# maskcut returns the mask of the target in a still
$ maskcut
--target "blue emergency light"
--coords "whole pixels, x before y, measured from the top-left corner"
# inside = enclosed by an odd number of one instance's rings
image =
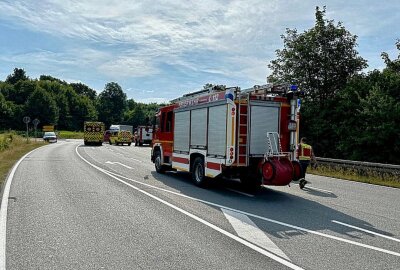
[[[295,92],[296,91],[298,90],[298,86],[296,85],[291,85],[290,87],[291,91]]]

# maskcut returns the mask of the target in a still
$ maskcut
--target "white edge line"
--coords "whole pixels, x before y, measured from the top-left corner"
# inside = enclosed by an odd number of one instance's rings
[[[116,176],[151,188],[162,191],[179,196],[192,200],[217,207],[226,209],[240,213],[272,223],[277,224],[309,233],[327,238],[354,245],[377,251],[396,256],[400,257],[400,253],[376,247],[350,240],[331,235],[322,233],[286,223],[275,220],[257,215],[247,212],[214,203],[192,197],[172,191],[168,190],[158,187],[154,186],[132,179],[126,177],[113,172],[107,172]],[[90,163],[87,163],[98,168],[104,171],[104,170]],[[76,149],[77,152],[78,145]]]
[[[400,239],[399,239],[385,235],[368,230],[358,227],[348,224],[334,220],[332,220],[332,222],[348,227],[361,231],[374,235],[389,239],[398,242],[400,242]]]
[[[11,184],[15,173],[18,167],[23,160],[29,155],[41,147],[39,147],[29,152],[19,159],[12,169],[5,181],[5,184],[1,203],[0,214],[0,270],[6,270],[6,238],[7,230],[6,226],[7,222],[7,212],[9,196]]]
[[[282,264],[292,269],[299,270],[304,269],[276,255],[253,244],[243,239],[220,228],[204,220],[199,217],[184,210],[176,206],[153,195],[145,191],[122,180],[112,174],[101,168],[91,163],[81,156],[77,150],[78,146],[75,149],[78,156],[84,161],[91,166],[107,175],[116,180],[144,194],[149,197],[162,203],[163,204],[168,206],[201,223],[213,229],[246,246],[276,261],[277,262]]]

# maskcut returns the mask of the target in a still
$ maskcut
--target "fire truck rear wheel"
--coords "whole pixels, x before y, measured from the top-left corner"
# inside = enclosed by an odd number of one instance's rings
[[[204,187],[206,184],[205,170],[204,166],[204,162],[202,158],[200,157],[196,157],[193,163],[191,173],[192,171],[192,179],[197,186]]]
[[[160,151],[156,151],[155,154],[154,162],[156,171],[158,173],[164,173],[165,171],[165,166],[162,165],[161,160],[162,160],[161,157],[161,153]]]

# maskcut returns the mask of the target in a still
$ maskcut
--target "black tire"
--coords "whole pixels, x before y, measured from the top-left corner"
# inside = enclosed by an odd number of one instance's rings
[[[109,139],[109,144],[112,145],[112,141],[110,140]]]
[[[143,143],[139,142],[139,146],[143,146]]]
[[[154,160],[155,168],[157,173],[161,173],[161,174],[165,173],[165,171],[166,167],[163,165],[161,163],[162,158],[161,157],[161,153],[160,151],[156,151],[154,155]]]
[[[88,142],[86,141],[84,141],[84,145],[87,146],[88,144]]]
[[[194,161],[192,167],[191,174],[192,172],[192,179],[195,185],[199,186],[200,187],[205,187],[207,183],[207,179],[205,175],[205,170],[203,158],[199,157],[196,157]]]
[[[131,146],[131,143],[128,143],[128,146]]]

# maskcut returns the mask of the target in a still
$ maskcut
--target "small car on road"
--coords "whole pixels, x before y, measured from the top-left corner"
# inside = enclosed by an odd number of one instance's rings
[[[49,142],[57,142],[57,134],[56,136],[55,132],[45,132],[43,138],[44,141]]]

